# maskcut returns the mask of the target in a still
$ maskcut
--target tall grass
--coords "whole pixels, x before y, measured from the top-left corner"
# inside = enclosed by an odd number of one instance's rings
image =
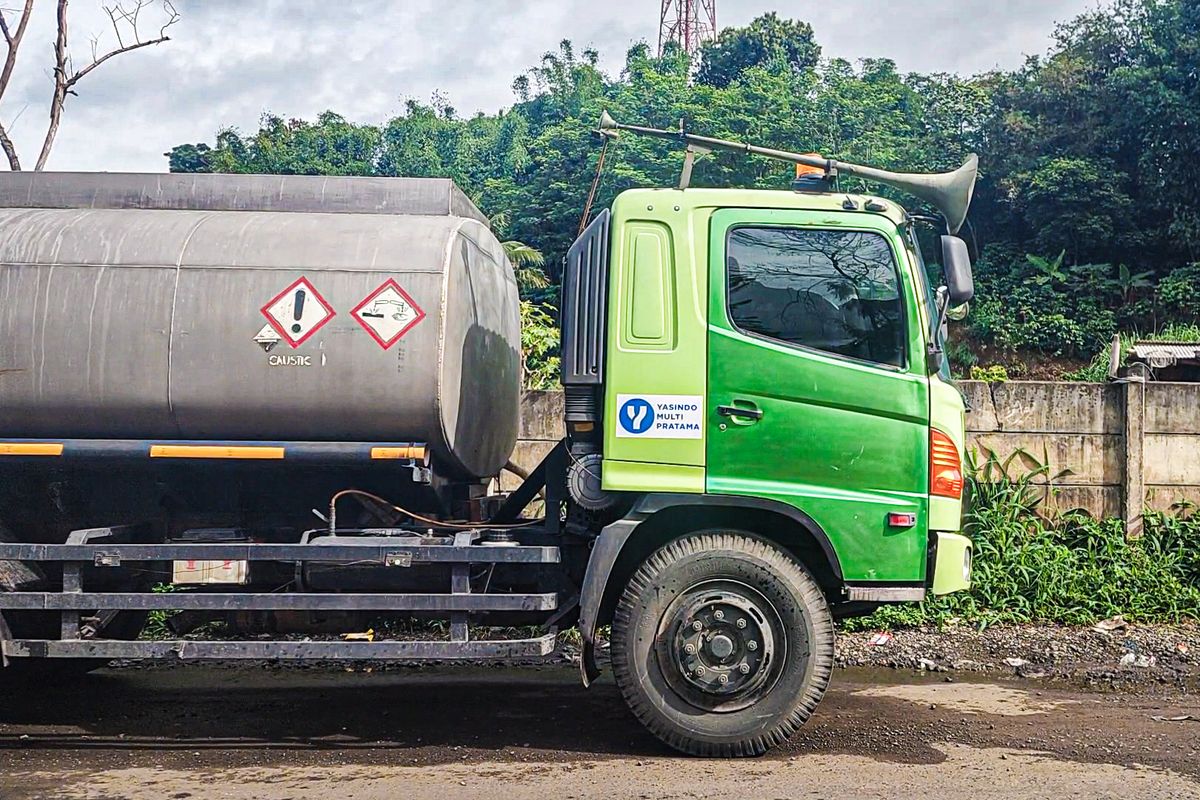
[[[1045,468],[1035,468],[1016,476],[1009,475],[1011,463],[1000,463],[991,455],[969,481],[973,499],[964,529],[974,542],[974,569],[972,590],[925,601],[918,605],[885,607],[871,616],[846,622],[849,629],[944,624],[953,620],[982,627],[998,623],[1046,622],[1077,625],[1090,624],[1120,613],[1129,621],[1167,623],[1200,620],[1200,515],[1147,512],[1142,536],[1129,539],[1121,519],[1094,519],[1080,511],[1046,512],[1043,502],[1048,493]]]

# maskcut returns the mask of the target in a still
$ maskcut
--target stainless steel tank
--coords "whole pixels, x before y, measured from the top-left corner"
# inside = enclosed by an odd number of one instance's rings
[[[513,271],[486,220],[459,189],[446,180],[280,176],[7,173],[0,175],[0,437],[297,441],[420,441],[432,446],[435,466],[462,478],[498,473],[510,455],[517,435],[520,378],[519,305]]]

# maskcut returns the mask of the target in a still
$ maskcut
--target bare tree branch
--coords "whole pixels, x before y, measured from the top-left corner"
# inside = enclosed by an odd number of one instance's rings
[[[61,120],[67,94],[75,94],[74,88],[80,80],[108,60],[121,54],[170,41],[165,31],[181,19],[171,0],[162,0],[162,7],[167,17],[156,38],[142,41],[139,30],[139,17],[143,8],[152,4],[152,0],[136,0],[132,9],[119,2],[105,8],[117,39],[117,47],[98,57],[97,39],[93,40],[92,61],[80,70],[74,70],[68,50],[67,21],[67,0],[58,0],[54,74],[55,86],[50,109],[50,121],[35,170],[42,170],[49,157]]]
[[[31,16],[34,0],[25,0],[24,7],[15,31],[11,30],[3,10],[0,10],[0,25],[7,47],[7,51],[3,66],[0,70],[0,99],[2,99],[9,84],[16,61],[18,51]],[[0,144],[12,170],[16,171],[21,169],[18,154],[4,126],[0,122]]]
[[[0,28],[2,28],[7,46],[7,54],[3,67],[0,71],[0,99],[7,88],[14,67],[18,51],[31,16],[34,0],[25,0],[24,8],[15,32],[11,32],[3,11],[0,11]]]
[[[21,171],[21,166],[19,156],[16,150],[15,146],[2,123],[0,123],[0,148],[2,148],[12,171]]]
[[[55,84],[50,111],[50,120],[41,151],[35,166],[35,171],[42,170],[49,155],[60,123],[67,90],[68,55],[67,50],[67,0],[58,0],[57,9],[57,34],[54,48],[55,64],[53,72]]]

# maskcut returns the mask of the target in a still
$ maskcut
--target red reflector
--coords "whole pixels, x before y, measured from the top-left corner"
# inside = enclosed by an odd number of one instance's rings
[[[930,494],[957,499],[961,498],[964,483],[960,456],[954,443],[945,433],[931,428],[930,447]]]
[[[893,512],[888,514],[888,526],[902,528],[912,527],[916,525],[917,519],[916,514],[910,513],[897,513]]]

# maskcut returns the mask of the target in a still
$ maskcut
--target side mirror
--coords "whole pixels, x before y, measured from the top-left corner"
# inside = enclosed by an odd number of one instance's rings
[[[941,239],[943,268],[950,307],[957,307],[969,302],[974,296],[973,272],[969,252],[965,241],[955,236],[942,235]]]

